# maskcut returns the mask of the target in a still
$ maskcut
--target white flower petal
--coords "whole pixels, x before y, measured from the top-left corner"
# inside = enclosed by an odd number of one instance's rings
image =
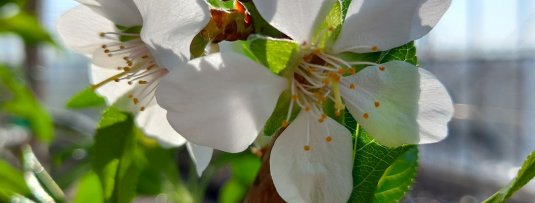
[[[324,20],[329,11],[335,3],[339,2],[335,0],[262,0],[254,2],[259,12],[263,18],[273,26],[281,31],[299,43],[305,42],[310,42],[316,30]]]
[[[309,113],[301,112],[298,116],[280,136],[276,141],[272,150],[270,160],[270,168],[275,187],[283,199],[288,202],[346,202],[351,194],[352,188],[352,170],[353,166],[352,147],[352,138],[350,132],[344,127],[329,117],[322,125],[313,117]],[[310,134],[309,151],[305,151],[304,147],[307,139],[307,126],[310,126]],[[331,139],[330,143],[326,141],[326,132],[325,127],[329,128]]]
[[[187,142],[186,146],[191,157],[196,166],[196,170],[199,177],[202,176],[203,173],[209,164],[213,153],[213,149],[211,148],[198,145],[194,144],[190,142]]]
[[[231,53],[218,53],[193,60],[174,70],[162,79],[156,93],[158,103],[168,111],[167,117],[173,127],[190,142],[228,152],[239,152],[245,150],[254,140],[271,114],[282,91],[287,88],[287,80],[273,74],[266,68],[242,56]]]
[[[207,24],[210,18],[209,7],[204,0],[134,0],[139,9],[143,18],[143,27],[141,33],[141,37],[151,51],[158,64],[169,69],[173,68],[179,64],[190,59],[190,46],[193,39]]]
[[[136,123],[140,126],[147,136],[151,137],[157,140],[162,146],[167,148],[181,146],[187,141],[175,131],[171,126],[167,120],[166,115],[166,111],[155,103],[146,107],[144,111],[138,112],[136,118]]]
[[[106,98],[107,104],[112,104],[116,102],[120,98],[130,91],[136,86],[132,85],[128,85],[127,81],[123,81],[117,82],[112,81],[96,89],[96,92]],[[92,63],[90,70],[91,80],[92,84],[97,84],[121,72],[121,71],[114,70],[97,66]]]
[[[433,75],[421,68],[417,68],[411,64],[400,61],[393,61],[377,66],[371,66],[364,69],[352,76],[344,77],[342,81],[348,84],[357,84],[354,90],[342,85],[341,94],[348,109],[355,118],[374,139],[385,146],[393,147],[408,144],[420,144],[437,142],[447,137],[447,124],[452,117],[453,107],[451,99],[445,88]]]
[[[58,33],[64,44],[68,47],[86,55],[91,55],[96,49],[104,44],[114,41],[100,37],[100,32],[112,32],[117,30],[112,22],[84,6],[78,6],[68,11],[60,17],[57,26]]]
[[[94,11],[105,17],[113,22],[118,25],[125,26],[138,26],[142,24],[141,16],[133,1],[131,0],[76,0],[79,2],[90,8]]]
[[[436,24],[449,7],[451,0],[353,0],[349,7],[346,19],[343,25],[341,33],[333,48],[335,52],[351,51],[360,53],[375,50],[386,50],[397,47],[414,40],[418,39],[429,32]]]

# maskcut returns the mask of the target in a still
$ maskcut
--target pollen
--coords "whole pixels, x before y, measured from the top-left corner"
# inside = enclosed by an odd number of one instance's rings
[[[380,102],[379,101],[375,101],[374,104],[374,105],[376,108],[380,107]]]
[[[385,71],[385,67],[383,66],[379,66],[379,70],[381,71]]]
[[[311,149],[312,148],[308,145],[305,145],[304,147],[304,151],[310,151]]]
[[[368,113],[364,113],[363,116],[364,119],[368,119],[369,117]]]
[[[375,45],[376,46],[372,46],[371,49],[372,52],[376,52],[379,51],[379,47]]]
[[[327,117],[327,115],[326,114],[322,114],[318,120],[320,123],[323,123]]]
[[[333,139],[331,136],[327,136],[326,138],[325,136],[325,141],[328,142],[332,142],[332,138]]]
[[[281,123],[281,127],[285,127],[283,128],[288,127],[289,124],[287,120],[283,120]]]
[[[355,90],[356,89],[356,85],[353,83],[352,82],[349,86],[350,89]]]

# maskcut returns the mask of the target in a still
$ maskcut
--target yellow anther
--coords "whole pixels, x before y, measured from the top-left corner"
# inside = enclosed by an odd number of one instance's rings
[[[376,108],[380,107],[380,102],[379,101],[375,101],[374,104],[374,105]]]
[[[305,145],[304,147],[304,151],[310,151],[311,149],[312,148],[308,145]]]
[[[132,85],[133,84],[132,81],[128,81],[128,85]]]
[[[325,86],[329,84],[329,80],[327,79],[326,79],[322,81],[323,85]]]
[[[335,29],[331,26],[329,26],[328,31],[331,32]]]
[[[129,93],[128,98],[132,99],[130,98],[133,98],[133,96],[134,95],[130,94]]]
[[[283,120],[281,123],[281,127],[285,127],[284,128],[288,126],[289,124],[290,123],[286,120]]]
[[[123,56],[123,60],[128,61],[129,61],[129,58],[125,56],[124,58]]]
[[[129,72],[131,69],[129,67],[125,67],[123,69],[125,72]]]
[[[385,71],[385,66],[379,66],[379,70],[381,71]]]
[[[297,94],[293,94],[295,95],[291,95],[293,96],[291,97],[293,101],[297,101],[299,98]]]
[[[119,82],[121,80],[117,79],[114,79],[115,82]]]
[[[99,33],[100,38],[101,37],[105,37],[106,34],[104,32],[100,32],[102,33]]]
[[[332,137],[331,136],[327,136],[326,138],[325,136],[325,141],[327,142],[331,142],[332,141]]]
[[[107,44],[106,46],[105,44],[101,46],[104,50],[105,49],[107,48]]]
[[[145,109],[145,107],[141,107],[140,110],[140,111],[144,111]]]
[[[133,102],[134,104],[138,104],[139,103],[139,99],[137,98],[133,98]]]
[[[355,90],[356,89],[356,85],[353,83],[352,82],[349,86],[350,89]]]
[[[323,123],[327,117],[327,115],[323,114],[322,114],[318,120],[320,123]]]
[[[143,80],[139,80],[138,83],[144,85],[142,84],[147,84],[148,82]]]
[[[111,57],[114,55],[112,54],[111,53],[106,56]]]
[[[109,49],[105,49],[104,52],[105,53],[109,53],[111,51]]]
[[[311,110],[310,106],[306,106],[305,109],[306,112],[310,112]]]
[[[364,113],[363,116],[364,119],[368,119],[369,117],[368,113]]]
[[[379,47],[377,46],[372,46],[371,49],[372,52],[376,52],[379,51]]]

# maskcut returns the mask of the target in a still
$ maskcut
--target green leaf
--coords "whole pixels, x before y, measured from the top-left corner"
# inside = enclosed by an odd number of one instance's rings
[[[409,150],[417,150],[416,146],[410,145],[394,148],[388,148],[378,144],[361,128],[357,127],[358,134],[356,140],[356,147],[354,153],[353,182],[353,191],[349,200],[349,202],[355,203],[356,202],[373,202],[375,198],[375,192],[380,180],[383,176],[386,170],[401,156]]]
[[[294,42],[289,40],[269,38],[264,37],[257,35],[249,37],[248,41],[249,43],[249,50],[251,50],[256,57],[260,63],[269,68],[274,74],[279,74],[288,67],[291,67],[296,65],[298,55],[299,49],[299,45]]]
[[[92,87],[88,87],[75,94],[74,96],[70,98],[66,105],[68,108],[73,109],[80,109],[92,107],[97,107],[105,105],[106,103],[104,98],[96,94]]]
[[[24,177],[22,172],[18,169],[14,168],[4,161],[0,159],[0,202],[8,202],[13,195],[18,194],[25,196],[32,195],[28,187],[25,183]]]
[[[233,2],[235,1],[231,0],[226,1],[218,0],[207,0],[207,2],[211,5],[216,8],[227,9],[233,9],[234,5]]]
[[[483,202],[485,203],[502,203],[507,201],[514,193],[520,189],[535,177],[535,150],[527,158],[522,166],[518,172],[516,177],[506,186],[489,198]]]
[[[102,203],[104,199],[103,193],[98,175],[93,172],[90,172],[82,177],[79,182],[77,186],[77,191],[75,196],[73,200],[74,203]]]
[[[35,44],[43,42],[47,42],[54,45],[54,42],[48,33],[41,25],[37,19],[33,16],[25,12],[19,12],[18,14],[5,18],[0,18],[0,34],[8,32],[16,34],[20,36],[26,43],[31,44]]]
[[[394,163],[389,167],[388,167],[379,181],[377,188],[375,192],[375,202],[397,202],[403,198],[406,193],[410,188],[415,178],[417,172],[418,162],[418,151],[416,147],[410,149],[395,160]]]
[[[140,172],[138,167],[134,163],[134,152],[136,145],[133,116],[129,114],[121,112],[115,108],[111,107],[104,111],[95,136],[95,144],[92,150],[92,160],[93,168],[99,177],[104,193],[104,202],[112,202],[116,203],[131,202],[135,194],[138,177]]]
[[[410,63],[414,65],[418,65],[416,53],[416,47],[414,46],[414,42],[410,42],[406,44],[401,46],[387,51],[381,52],[381,55],[378,61],[378,63],[386,63],[386,62],[395,60],[404,61]]]
[[[30,90],[12,73],[10,69],[0,64],[0,90],[5,90],[7,91],[2,93],[1,98],[8,98],[0,100],[0,110],[13,116],[26,119],[30,124],[34,136],[40,141],[44,143],[49,143],[54,139],[53,124],[48,112],[40,105],[39,101],[35,98]]]

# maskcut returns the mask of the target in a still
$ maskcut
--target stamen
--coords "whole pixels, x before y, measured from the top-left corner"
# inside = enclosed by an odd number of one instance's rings
[[[379,101],[375,101],[374,104],[374,105],[376,108],[380,107],[380,102]]]
[[[385,66],[379,66],[379,70],[381,71],[385,71]]]
[[[369,117],[368,113],[364,113],[363,116],[364,119],[368,119]]]

